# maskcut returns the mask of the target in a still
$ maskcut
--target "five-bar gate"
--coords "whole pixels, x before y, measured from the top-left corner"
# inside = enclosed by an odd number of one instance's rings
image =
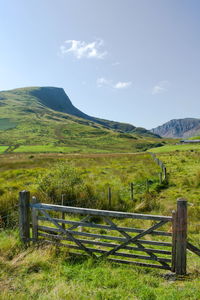
[[[22,191],[19,196],[20,218],[20,232],[21,240],[28,245],[30,241],[37,242],[43,241],[70,248],[75,249],[77,254],[84,253],[96,259],[106,258],[111,261],[148,267],[170,270],[180,275],[186,274],[186,252],[187,248],[199,255],[200,251],[196,248],[192,250],[193,245],[187,243],[187,201],[183,199],[177,200],[177,211],[173,211],[171,216],[164,216],[132,213],[65,206],[41,203],[33,196],[30,204],[30,193],[26,191]],[[144,228],[141,229],[141,223]]]

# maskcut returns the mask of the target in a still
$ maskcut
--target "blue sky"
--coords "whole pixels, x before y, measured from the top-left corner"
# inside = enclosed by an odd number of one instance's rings
[[[200,100],[200,0],[56,0],[0,0],[0,90],[4,90],[28,86],[54,86],[63,87],[75,106],[88,114],[107,119],[130,123],[150,129],[174,118],[193,117],[199,118]]]

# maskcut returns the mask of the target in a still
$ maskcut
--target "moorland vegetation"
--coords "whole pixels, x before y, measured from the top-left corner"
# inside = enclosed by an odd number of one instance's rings
[[[180,151],[156,154],[167,165],[168,177],[168,184],[160,185],[158,178],[159,169],[148,153],[125,155],[106,155],[90,154],[86,155],[44,154],[5,154],[1,156],[1,213],[7,213],[7,221],[3,223],[4,229],[0,233],[1,247],[1,299],[64,299],[174,299],[198,299],[200,286],[199,281],[199,272],[200,262],[198,257],[188,252],[189,267],[188,271],[189,275],[184,278],[167,277],[166,271],[161,271],[129,266],[116,265],[106,261],[96,262],[90,259],[78,258],[70,254],[68,250],[47,245],[25,249],[20,244],[17,226],[17,195],[19,190],[27,189],[43,201],[59,203],[62,192],[68,194],[70,200],[78,199],[82,196],[81,205],[93,205],[93,207],[107,208],[107,187],[112,185],[113,193],[113,205],[112,209],[149,212],[156,214],[170,215],[175,206],[177,197],[184,197],[188,199],[189,227],[189,238],[196,246],[200,247],[199,232],[199,195],[200,177],[199,173],[200,151],[196,150]],[[135,200],[131,202],[129,184],[130,182],[141,183],[147,179],[153,180],[148,191],[139,189],[135,195]],[[65,184],[65,177],[69,185]]]

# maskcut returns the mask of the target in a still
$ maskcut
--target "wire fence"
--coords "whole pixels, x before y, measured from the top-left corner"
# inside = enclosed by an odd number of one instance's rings
[[[132,210],[133,206],[144,195],[156,190],[167,178],[166,168],[162,161],[157,158],[154,153],[150,153],[155,163],[161,168],[161,172],[156,172],[151,174],[152,178],[147,178],[143,180],[137,181],[133,181],[128,184],[121,184],[120,186],[107,184],[103,187],[94,186],[94,194],[90,194],[86,200],[83,196],[81,199],[77,199],[77,197],[71,197],[64,193],[59,197],[51,197],[51,202],[61,205],[70,206],[78,206],[95,208],[102,209],[108,209],[125,211]],[[15,204],[15,199],[12,203],[5,203],[0,209],[0,229],[7,228],[15,226],[18,222],[18,204]],[[47,194],[45,198],[49,200],[49,196]]]

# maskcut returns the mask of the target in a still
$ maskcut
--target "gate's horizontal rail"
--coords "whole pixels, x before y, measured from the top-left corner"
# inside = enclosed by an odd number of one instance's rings
[[[70,233],[74,235],[84,236],[88,237],[97,238],[103,239],[112,240],[123,242],[125,242],[128,240],[125,238],[105,235],[88,233],[84,232],[80,232],[71,230],[69,230]],[[172,243],[163,242],[157,241],[143,240],[139,240],[138,238],[137,242],[139,242],[145,244],[163,246],[167,246],[171,247],[172,245]],[[47,232],[60,233],[62,232],[58,229],[53,227],[39,226],[38,225],[38,230],[44,231]]]
[[[130,213],[114,211],[101,210],[85,208],[74,207],[64,206],[49,204],[39,203],[35,203],[37,204],[30,204],[30,207],[40,210],[46,210],[62,212],[77,214],[84,215],[86,214],[98,216],[108,216],[118,218],[125,218],[138,219],[151,220],[155,220],[162,221],[160,220],[167,221],[172,221],[172,217],[170,216],[149,215],[145,214]]]
[[[133,254],[120,252],[116,252],[112,255],[114,256],[118,256],[122,257],[131,258],[147,260],[151,260],[161,262],[171,262],[171,259],[167,258],[163,258],[157,257],[155,258],[148,256]],[[81,248],[75,245],[59,243],[55,243],[58,245],[61,245],[66,247],[78,250],[82,250]],[[101,253],[107,253],[108,251],[100,249],[91,248],[87,247],[91,252],[103,254]]]
[[[117,225],[117,228],[106,225],[97,224],[89,222],[73,221],[65,220],[57,218],[53,218],[51,219],[60,223],[80,226],[87,227],[103,229],[118,231],[116,230],[122,230],[127,232],[131,232],[138,233],[143,232],[145,229],[132,228],[128,227],[118,227]],[[172,233],[168,232],[160,231],[152,231],[151,235],[152,234],[154,235],[167,236],[172,236]],[[38,220],[47,221],[49,221],[49,219],[45,217],[38,217]]]
[[[138,265],[138,266],[154,268],[166,270],[171,270],[171,267],[167,265],[165,266],[158,265],[154,264],[143,263],[135,261],[125,260],[124,259],[108,258],[107,260],[112,262],[128,264]],[[40,240],[43,241],[46,243],[52,244],[55,245],[69,248],[69,247],[69,246],[73,246],[74,247],[70,247],[71,248],[75,249],[76,246],[59,243],[47,240]],[[74,253],[72,254],[79,255],[83,255],[85,254],[79,253]]]
[[[145,252],[157,253],[166,255],[170,255],[173,253],[170,251],[158,249],[146,248],[127,246],[125,246],[121,248],[123,249],[130,250],[134,251]],[[82,239],[77,239],[82,243],[87,244],[100,246],[104,247],[108,247],[112,248],[118,246],[119,244],[104,242]],[[63,236],[50,234],[43,233],[39,233],[38,236],[44,237],[48,239],[48,238],[54,240],[61,240],[72,241],[72,240]]]

